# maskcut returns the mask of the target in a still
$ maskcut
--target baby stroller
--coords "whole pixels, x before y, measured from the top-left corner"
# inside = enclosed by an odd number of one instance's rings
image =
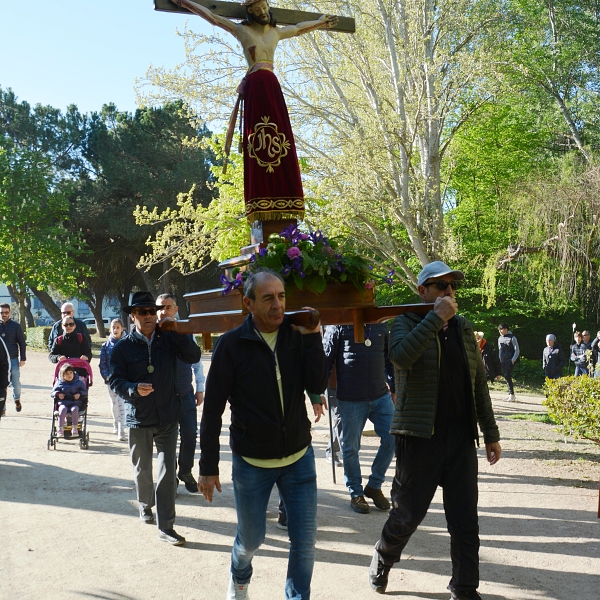
[[[79,439],[80,449],[88,449],[89,445],[89,434],[87,431],[87,414],[88,396],[83,399],[83,405],[79,412],[79,418],[78,423],[73,424],[71,413],[67,413],[66,421],[64,429],[65,433],[73,431],[73,427],[79,429],[79,438],[72,437],[71,439]],[[73,366],[78,376],[85,384],[88,391],[93,383],[93,376],[90,364],[86,360],[75,358],[70,358],[59,362],[56,366],[52,385],[56,384],[61,366],[67,363]],[[48,451],[52,446],[56,451],[57,441],[59,437],[57,434],[58,412],[58,406],[59,402],[58,398],[53,398],[53,413],[50,437],[47,443]]]

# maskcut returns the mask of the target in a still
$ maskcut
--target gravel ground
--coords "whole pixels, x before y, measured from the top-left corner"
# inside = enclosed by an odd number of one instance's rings
[[[69,599],[145,600],[159,598],[194,600],[225,597],[235,521],[227,439],[227,423],[223,423],[222,442],[222,492],[210,506],[202,498],[179,491],[176,530],[188,539],[185,548],[172,547],[158,541],[156,528],[139,522],[126,443],[119,442],[113,433],[108,395],[100,378],[91,389],[88,423],[91,447],[83,451],[76,442],[60,441],[56,451],[46,448],[51,423],[49,394],[53,368],[43,354],[31,351],[23,371],[23,411],[17,415],[11,401],[0,425],[0,599]],[[493,468],[486,463],[484,450],[480,450],[481,593],[485,600],[512,599],[598,600],[600,596],[600,520],[597,516],[600,449],[589,442],[564,439],[548,424],[508,419],[512,413],[542,413],[541,398],[521,395],[515,404],[504,403],[502,394],[492,393],[502,437],[503,459]],[[314,442],[319,482],[318,541],[312,598],[331,600],[377,598],[367,585],[367,567],[386,514],[375,509],[367,516],[351,512],[341,469],[337,470],[338,484],[332,482],[331,466],[323,460],[329,429],[326,421],[315,426]],[[387,594],[408,600],[421,599],[448,600],[446,589],[450,574],[449,543],[439,491],[423,524],[408,544],[403,560],[392,570]],[[277,501],[275,493],[270,501],[266,541],[254,560],[254,574],[250,591],[253,600],[283,598],[288,542],[285,532],[276,529]],[[376,450],[377,438],[364,432],[362,458],[364,473]],[[391,477],[383,488],[389,494]]]

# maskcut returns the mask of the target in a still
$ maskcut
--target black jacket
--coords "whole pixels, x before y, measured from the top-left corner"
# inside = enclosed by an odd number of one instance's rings
[[[110,366],[109,385],[116,394],[126,401],[126,426],[136,428],[164,425],[178,421],[182,411],[177,382],[177,358],[190,364],[200,361],[200,350],[191,335],[183,335],[168,331],[162,332],[156,329],[150,348],[153,371],[148,372],[149,362],[148,344],[131,333],[115,345],[110,357]],[[147,396],[140,396],[137,391],[137,383],[152,383],[154,391]]]
[[[48,341],[48,350],[51,352],[54,344],[59,335],[63,335],[64,333],[62,326],[62,320],[60,320],[55,322],[51,330]],[[90,334],[85,323],[81,319],[73,318],[76,325],[75,329],[75,333],[81,333],[87,341],[91,348],[91,339]]]
[[[388,342],[389,332],[387,324],[365,324],[365,337],[372,341],[370,346],[354,342],[354,327],[350,325],[338,326],[328,326],[323,337],[323,344],[327,360],[328,373],[330,374],[334,364],[336,368],[337,390],[337,398],[343,401],[373,401],[385,395],[389,390],[394,391],[394,370],[388,356]]]
[[[6,323],[0,320],[0,333],[7,348],[11,359],[18,358],[22,361],[26,361],[26,344],[24,334],[21,325],[10,318]]]
[[[219,438],[225,406],[228,399],[231,406],[230,447],[238,455],[261,459],[275,459],[292,455],[311,443],[310,422],[307,415],[304,392],[319,394],[327,387],[326,362],[319,333],[303,335],[292,329],[286,316],[279,329],[276,349],[282,382],[285,409],[283,412],[276,376],[274,356],[269,346],[259,337],[250,315],[241,326],[222,335],[215,346],[206,384],[200,438],[200,473],[204,476],[219,475]]]
[[[552,379],[560,377],[562,374],[563,368],[566,364],[566,360],[562,349],[555,343],[554,347],[546,346],[543,351],[543,368],[546,376]]]
[[[7,390],[10,379],[10,358],[8,350],[6,346],[3,342],[3,340],[0,340],[0,400],[5,400],[7,395]]]
[[[489,381],[493,381],[498,375],[502,375],[502,367],[498,356],[493,346],[489,343],[486,340],[484,344],[480,349],[483,362],[486,369],[486,376]]]
[[[76,333],[68,333],[61,336],[59,335],[53,343],[49,356],[49,360],[53,363],[58,363],[60,356],[65,356],[68,358],[79,358],[83,355],[87,356],[90,361],[92,357],[91,346],[87,339],[81,333],[81,342],[79,339],[79,335]]]

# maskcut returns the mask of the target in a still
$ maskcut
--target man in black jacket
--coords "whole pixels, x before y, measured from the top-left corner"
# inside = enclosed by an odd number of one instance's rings
[[[26,344],[24,334],[21,325],[10,318],[11,311],[9,303],[0,304],[0,313],[1,317],[0,326],[0,334],[8,350],[10,358],[10,382],[12,386],[12,393],[16,411],[20,412],[22,408],[21,401],[20,367],[25,366],[26,360]]]
[[[136,327],[130,334],[116,344],[111,355],[109,385],[116,394],[125,400],[126,414],[126,423],[129,428],[129,445],[141,521],[151,524],[154,520],[152,508],[156,502],[159,539],[174,545],[183,545],[186,539],[177,534],[173,528],[175,519],[176,467],[176,447],[178,432],[178,423],[182,410],[177,384],[177,359],[190,364],[200,361],[200,350],[190,335],[181,335],[174,332],[160,331],[157,327],[160,322],[174,319],[166,317],[157,323],[156,315],[159,307],[149,292],[137,292],[133,295],[131,305],[122,309],[130,315]],[[152,475],[153,443],[158,452],[158,480],[155,492]]]
[[[290,324],[285,315],[285,294],[283,280],[275,272],[263,271],[249,277],[245,282],[243,302],[251,314],[241,326],[221,336],[215,347],[207,379],[200,437],[201,458],[199,487],[207,501],[212,502],[214,488],[221,492],[219,476],[219,437],[224,409],[228,400],[231,408],[230,444],[232,451],[232,476],[238,524],[232,554],[228,599],[247,598],[247,590],[252,574],[252,559],[265,537],[267,506],[272,488],[276,485],[287,512],[290,549],[285,591],[286,598],[309,598],[312,574],[316,552],[316,472],[304,392],[319,394],[327,385],[326,363],[318,326],[311,330]]]
[[[394,456],[394,437],[389,433],[394,407],[390,391],[394,390],[393,367],[388,357],[388,328],[386,324],[369,324],[364,326],[365,342],[359,343],[354,342],[354,327],[350,325],[326,327],[323,343],[328,362],[328,373],[336,366],[338,408],[341,418],[343,464],[345,482],[351,497],[351,509],[359,513],[370,513],[370,508],[364,497],[372,499],[376,507],[382,510],[389,510],[390,504],[381,489],[385,474]],[[380,438],[380,445],[372,464],[368,484],[363,488],[359,457],[361,435],[368,418],[373,423],[375,432]]]

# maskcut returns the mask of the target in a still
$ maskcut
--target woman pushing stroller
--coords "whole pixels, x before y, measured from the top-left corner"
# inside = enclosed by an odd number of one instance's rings
[[[86,338],[80,333],[75,333],[75,319],[71,316],[65,316],[62,321],[62,328],[66,333],[57,337],[50,351],[49,360],[55,364],[62,360],[70,358],[79,358],[89,362],[92,357],[90,344]]]
[[[78,437],[79,433],[77,428],[77,424],[79,420],[79,411],[83,406],[88,393],[85,383],[80,379],[72,365],[67,362],[60,367],[58,379],[53,388],[50,396],[58,401],[58,428],[57,435],[60,437],[64,436],[64,429],[67,413],[71,412],[73,427],[71,431],[71,437]]]

